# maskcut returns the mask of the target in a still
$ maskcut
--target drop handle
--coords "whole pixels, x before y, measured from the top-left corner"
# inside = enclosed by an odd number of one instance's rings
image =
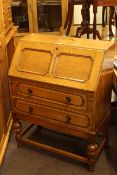
[[[65,102],[66,100],[66,104],[70,104],[71,100],[71,98],[70,97],[66,97]]]
[[[66,116],[66,123],[70,123],[71,119],[71,117],[70,116]]]
[[[29,88],[28,91],[28,96],[31,96],[32,94],[32,89]]]
[[[33,110],[34,109],[30,106],[28,109],[29,114],[32,114]]]

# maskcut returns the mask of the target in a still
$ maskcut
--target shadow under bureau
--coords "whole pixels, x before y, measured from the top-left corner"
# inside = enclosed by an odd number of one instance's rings
[[[91,171],[93,171],[95,163],[104,146],[108,142],[109,124],[110,108],[112,84],[113,66],[110,62],[109,52],[113,46],[113,42],[107,41],[91,40],[68,37],[50,35],[36,34],[30,34],[19,41],[9,72],[9,80],[11,103],[11,108],[14,122],[12,123],[18,144],[23,143],[31,144],[40,148],[60,154],[83,162],[88,164]],[[76,154],[44,144],[29,139],[24,137],[25,133],[34,125],[37,125],[51,130],[51,131],[60,133],[79,138],[85,140],[87,144],[86,149],[86,156],[81,156],[80,154]],[[31,123],[31,126],[24,131],[22,131],[22,120]]]

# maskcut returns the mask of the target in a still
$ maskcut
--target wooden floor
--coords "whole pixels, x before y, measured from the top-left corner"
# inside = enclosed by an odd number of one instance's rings
[[[117,175],[117,121],[116,112],[115,114],[111,114],[110,130],[109,145],[102,152],[97,162],[96,163],[95,170],[93,173],[89,172],[86,165],[72,159],[65,158],[65,157],[47,152],[28,145],[22,145],[22,147],[17,147],[17,145],[15,139],[14,134],[12,131],[11,135],[5,156],[4,160],[0,169],[0,175],[54,175]],[[64,147],[70,149],[73,151],[78,151],[79,148],[82,144],[82,142],[78,142],[74,138],[62,137],[60,142],[60,138],[57,134],[49,133],[43,131],[44,137],[48,143],[49,144],[53,139],[53,142],[52,143],[56,145],[57,140],[58,140],[60,144],[59,143],[60,147],[64,141]],[[35,127],[34,131],[32,132],[30,137],[33,139],[38,140],[43,137],[40,137],[40,131],[38,127]],[[55,138],[55,142],[54,142],[53,138]]]
[[[102,38],[102,40],[108,40],[112,41],[115,40],[116,34],[116,29],[114,25],[112,25],[112,29],[114,36],[115,37],[109,37],[109,26],[107,25],[104,27],[101,26],[103,25],[97,25],[97,28]]]

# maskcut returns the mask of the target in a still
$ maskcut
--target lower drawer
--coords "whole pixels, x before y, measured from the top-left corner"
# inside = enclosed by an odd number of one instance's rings
[[[88,115],[84,114],[73,113],[62,110],[51,108],[53,107],[38,105],[39,104],[29,103],[29,102],[17,99],[13,99],[12,102],[12,109],[13,111],[23,113],[21,112],[28,114],[29,118],[31,114],[31,116],[40,117],[44,118],[45,120],[48,119],[49,119],[72,125],[74,125],[85,128],[89,128],[91,125],[91,119]]]

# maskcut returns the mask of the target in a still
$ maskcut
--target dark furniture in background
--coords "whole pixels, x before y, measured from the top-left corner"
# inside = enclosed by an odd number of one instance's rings
[[[114,36],[112,30],[112,22],[114,13],[116,14],[115,11],[115,6],[117,5],[117,1],[115,0],[82,0],[68,0],[68,10],[66,20],[64,25],[64,29],[68,29],[66,31],[66,35],[69,35],[70,29],[72,24],[74,8],[75,5],[82,5],[82,9],[81,12],[82,16],[82,20],[81,27],[78,27],[76,33],[76,37],[80,37],[85,34],[87,33],[87,38],[89,38],[89,34],[92,33],[93,33],[93,39],[96,39],[96,35],[100,40],[101,38],[101,37],[97,29],[96,28],[97,23],[96,20],[97,10],[98,6],[102,6],[103,7],[102,14],[102,25],[105,26],[105,20],[104,22],[105,15],[105,11],[107,7],[110,7],[109,24],[109,36]],[[89,27],[90,23],[90,14],[89,9],[92,4],[93,6],[93,15],[94,13],[93,20],[93,28],[91,28]],[[115,15],[115,20],[117,16]]]

